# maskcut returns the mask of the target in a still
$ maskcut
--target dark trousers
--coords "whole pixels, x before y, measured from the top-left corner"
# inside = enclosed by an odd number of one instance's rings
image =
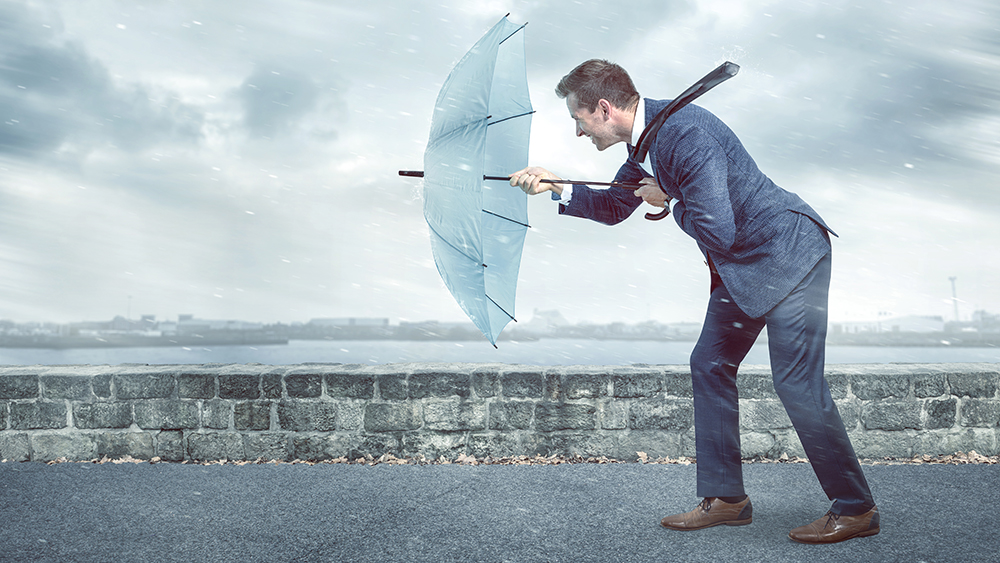
[[[824,491],[833,502],[832,512],[842,515],[858,515],[874,506],[872,496],[824,376],[827,309],[832,257],[828,253],[789,295],[762,318],[750,318],[737,306],[719,278],[714,273],[711,298],[702,332],[691,357],[694,399],[697,461],[697,497],[739,496],[744,494],[739,429],[738,393],[736,382],[738,368],[761,331],[766,325],[774,388],[782,402]]]

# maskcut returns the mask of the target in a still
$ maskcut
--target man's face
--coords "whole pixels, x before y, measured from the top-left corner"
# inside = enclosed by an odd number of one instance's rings
[[[603,151],[617,141],[612,134],[609,117],[600,104],[595,109],[586,109],[579,106],[576,93],[571,92],[566,98],[567,107],[576,124],[576,136],[589,136],[599,151]]]

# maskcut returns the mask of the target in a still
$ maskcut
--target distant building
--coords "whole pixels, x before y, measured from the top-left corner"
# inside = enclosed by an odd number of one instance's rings
[[[831,330],[832,334],[886,333],[890,332],[899,333],[925,333],[942,332],[945,328],[944,318],[940,316],[921,316],[911,315],[888,318],[884,318],[874,321],[852,322],[831,323]]]
[[[389,318],[359,318],[349,317],[347,318],[321,318],[311,319],[308,324],[318,327],[389,327]]]

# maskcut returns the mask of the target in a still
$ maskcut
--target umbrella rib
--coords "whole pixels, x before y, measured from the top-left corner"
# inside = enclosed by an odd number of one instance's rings
[[[528,228],[530,228],[530,225],[521,222],[504,216],[490,211],[483,208],[483,212],[494,216]]]
[[[515,318],[488,295],[486,295],[487,299],[488,299],[496,306],[502,311],[512,320],[516,322],[517,322],[516,318]]]
[[[502,44],[511,37],[523,29],[527,24],[527,22],[523,23],[518,29],[514,31],[509,35],[501,41],[497,44],[499,45]]]
[[[520,114],[511,116],[492,122],[487,123],[487,127],[488,126],[494,125],[508,120],[517,118],[530,115],[536,112],[533,110],[531,111]]]
[[[453,244],[444,237],[434,229],[432,225],[428,224],[428,226],[433,233],[441,240],[451,247],[456,251],[461,254],[465,256],[474,262],[477,263],[483,267],[487,267],[487,265],[464,251]]]

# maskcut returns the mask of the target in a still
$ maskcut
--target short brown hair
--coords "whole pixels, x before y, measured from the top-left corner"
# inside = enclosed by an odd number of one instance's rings
[[[603,59],[592,59],[582,63],[561,79],[555,90],[558,98],[566,98],[571,93],[575,93],[579,106],[590,111],[595,109],[600,99],[606,99],[619,109],[626,109],[638,103],[639,95],[629,75],[621,66]]]

